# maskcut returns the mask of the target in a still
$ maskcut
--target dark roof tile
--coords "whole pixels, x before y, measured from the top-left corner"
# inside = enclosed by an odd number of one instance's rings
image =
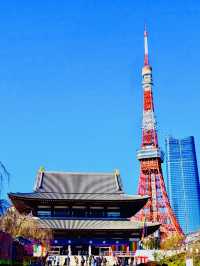
[[[138,230],[143,229],[144,226],[144,222],[125,220],[89,220],[83,219],[75,220],[49,219],[39,219],[39,221],[44,228],[58,229],[63,230],[63,229],[68,230]],[[154,228],[154,231],[158,229],[160,224],[158,223],[154,223],[146,222],[146,227],[149,228]]]
[[[82,173],[48,172],[39,172],[36,178],[36,182],[35,191],[40,192],[45,192],[66,193],[122,193],[121,183],[120,176],[113,173]]]
[[[105,194],[95,193],[96,194],[88,193],[74,193],[68,194],[70,193],[66,193],[48,192],[50,193],[44,192],[35,192],[31,193],[10,193],[9,196],[14,197],[22,198],[35,199],[42,199],[61,200],[115,200],[120,201],[120,200],[124,201],[125,199],[126,201],[143,200],[148,199],[148,196],[133,195],[129,195],[121,193],[122,194],[116,193],[109,193]]]

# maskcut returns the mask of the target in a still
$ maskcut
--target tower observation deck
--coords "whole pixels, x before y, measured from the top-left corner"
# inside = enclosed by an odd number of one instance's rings
[[[161,165],[163,161],[163,153],[158,145],[158,141],[153,99],[153,89],[152,68],[149,63],[148,46],[148,38],[146,28],[144,34],[144,65],[142,69],[143,104],[142,134],[142,143],[140,148],[137,152],[137,158],[140,162],[140,172],[138,190],[138,195],[148,195],[150,198],[144,208],[138,213],[137,218],[144,221],[150,221],[159,222],[163,225],[160,227],[161,237],[163,238],[169,235],[169,233],[175,233],[182,235],[182,230],[171,208],[167,194],[163,176],[162,169]]]

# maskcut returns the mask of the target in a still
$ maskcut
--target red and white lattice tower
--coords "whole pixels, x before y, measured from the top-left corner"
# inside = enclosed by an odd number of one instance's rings
[[[172,233],[183,234],[179,224],[171,208],[167,194],[164,181],[161,164],[163,161],[163,154],[158,144],[158,143],[155,114],[154,113],[153,94],[152,89],[153,85],[152,76],[152,69],[150,65],[149,65],[148,48],[147,32],[145,28],[144,35],[144,49],[145,53],[144,60],[144,66],[142,69],[142,84],[144,93],[143,108],[142,135],[142,144],[140,150],[137,151],[137,158],[140,162],[140,173],[138,190],[138,194],[143,195],[147,195],[151,197],[148,202],[145,206],[137,215],[137,219],[144,221],[160,222],[161,224],[160,231],[163,238]]]

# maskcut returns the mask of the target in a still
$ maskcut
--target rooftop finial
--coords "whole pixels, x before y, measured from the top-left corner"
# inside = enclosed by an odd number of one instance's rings
[[[40,172],[45,172],[45,167],[44,166],[40,166],[39,171]]]
[[[120,173],[119,169],[115,169],[114,172],[115,177],[116,176],[120,176]]]
[[[147,65],[149,65],[148,50],[148,41],[147,37],[148,35],[146,27],[146,23],[145,25],[144,30],[144,63],[145,67]]]

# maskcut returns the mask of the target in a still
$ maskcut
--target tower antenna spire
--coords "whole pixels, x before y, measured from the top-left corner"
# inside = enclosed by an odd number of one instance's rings
[[[148,36],[146,24],[145,23],[144,32],[144,63],[145,67],[147,65],[149,65],[148,49]]]

